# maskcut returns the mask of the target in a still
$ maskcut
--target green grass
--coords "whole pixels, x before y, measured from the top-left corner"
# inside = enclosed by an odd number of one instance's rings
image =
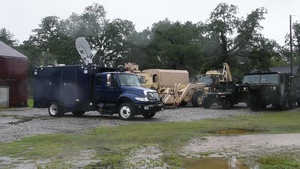
[[[275,156],[273,155],[265,157],[262,157],[257,160],[261,165],[261,169],[298,169],[300,168],[300,164],[299,159],[296,159],[296,158],[290,155],[283,155],[282,154]],[[299,156],[297,157],[299,158]]]
[[[86,168],[98,168],[95,166],[115,166],[115,168],[124,168],[124,157],[128,156],[129,152],[136,148],[148,146],[157,146],[164,154],[163,160],[173,166],[181,166],[178,153],[181,148],[194,138],[200,138],[208,135],[212,135],[210,131],[229,129],[242,129],[254,131],[257,133],[287,133],[300,132],[300,125],[299,121],[300,117],[300,112],[271,112],[273,113],[245,115],[236,117],[215,119],[192,122],[172,122],[140,124],[136,123],[129,125],[113,127],[103,127],[91,130],[84,131],[76,134],[72,133],[41,135],[25,138],[21,140],[8,143],[0,143],[0,156],[19,157],[26,159],[50,159],[55,162],[55,165],[64,165],[66,159],[77,157],[81,150],[94,150],[93,159],[102,160],[102,164],[92,164]],[[291,162],[284,160],[290,164]]]
[[[27,101],[28,107],[33,107],[33,98],[28,98]]]

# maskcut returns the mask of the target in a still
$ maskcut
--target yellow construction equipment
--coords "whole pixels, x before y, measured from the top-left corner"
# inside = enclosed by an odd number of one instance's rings
[[[221,82],[225,82],[232,81],[232,79],[229,67],[227,63],[223,63],[223,72],[217,71],[215,70],[207,71],[205,75],[201,75],[195,82],[191,83],[189,79],[189,74],[187,70],[182,70],[160,69],[148,69],[141,71],[139,70],[137,65],[130,63],[125,64],[125,66],[128,70],[137,74],[142,78],[141,83],[143,87],[151,88],[157,90],[161,97],[165,105],[186,106],[190,102],[194,107],[198,107],[202,105],[202,95],[207,92],[211,90],[211,87],[217,85]]]

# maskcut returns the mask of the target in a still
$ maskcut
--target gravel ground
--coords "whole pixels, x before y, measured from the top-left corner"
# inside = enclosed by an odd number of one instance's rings
[[[262,112],[253,112],[248,109],[245,104],[239,104],[233,109],[224,111],[221,107],[215,106],[209,109],[189,107],[181,108],[169,107],[162,112],[157,113],[153,119],[145,119],[141,116],[136,116],[133,120],[129,121],[120,120],[117,115],[109,116],[105,116],[101,115],[97,112],[88,112],[82,117],[75,117],[71,114],[67,114],[63,117],[58,118],[49,116],[47,109],[31,108],[17,108],[5,110],[0,108],[0,142],[9,142],[26,137],[42,134],[80,132],[81,130],[104,126],[115,126],[124,125],[132,123],[149,123],[183,121],[187,122],[192,121],[198,121],[204,119],[224,117],[232,117],[237,115],[257,113]],[[211,157],[216,157],[220,156],[227,157],[249,157],[260,154],[267,154],[274,151],[287,152],[295,151],[300,153],[300,134],[296,134],[258,135],[226,136],[212,136],[191,141],[182,151],[182,155],[189,157],[209,152]],[[145,147],[133,152],[131,158],[127,159],[129,164],[140,164],[139,168],[154,168],[152,162],[161,160],[160,158],[163,153],[156,147]],[[45,164],[51,161],[26,161],[16,158],[0,157],[0,166],[7,166],[13,163],[18,164],[14,169],[35,169],[37,164]],[[70,163],[77,166],[73,169],[82,168],[92,162],[88,157],[93,155],[93,151],[85,151]],[[269,109],[264,112],[274,112],[275,110]],[[298,108],[290,111],[300,111]],[[169,168],[166,164],[165,166],[159,168]]]
[[[0,110],[0,142],[7,142],[22,138],[40,134],[44,134],[68,132],[76,132],[80,130],[104,126],[110,126],[125,125],[131,123],[144,123],[155,122],[178,121],[194,121],[211,118],[226,117],[230,117],[236,115],[253,113],[242,104],[236,106],[235,109],[229,110],[224,110],[219,107],[208,109],[190,107],[180,108],[169,107],[162,112],[158,112],[153,119],[145,119],[141,116],[137,116],[131,121],[124,121],[119,119],[117,115],[109,116],[102,116],[97,112],[88,112],[82,117],[75,117],[71,114],[67,114],[63,117],[58,118],[49,116],[47,109],[33,108],[17,108],[6,110]]]

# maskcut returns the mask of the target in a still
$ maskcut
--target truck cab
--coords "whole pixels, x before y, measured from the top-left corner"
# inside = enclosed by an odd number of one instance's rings
[[[255,73],[245,74],[243,78],[243,90],[249,92],[249,108],[254,111],[266,108],[266,106],[271,104],[273,107],[277,107],[281,110],[287,110],[293,108],[295,97],[295,92],[293,85],[294,81],[294,77],[292,74],[288,73],[270,72],[265,73]]]
[[[141,87],[138,75],[132,73],[120,72],[105,72],[96,74],[94,82],[94,88],[93,97],[98,106],[98,111],[102,113],[118,113],[121,119],[131,119],[135,115],[141,115],[147,118],[151,118],[155,115],[157,111],[161,111],[164,106],[163,105],[156,91],[151,89]]]
[[[242,88],[239,83],[228,83],[224,82],[226,83],[220,83],[220,85],[214,90],[203,95],[203,107],[206,109],[210,108],[212,104],[217,103],[217,105],[221,105],[223,108],[224,109],[230,109],[234,107],[234,104],[237,104],[242,102],[247,103],[247,96],[248,96],[247,92],[242,91]]]

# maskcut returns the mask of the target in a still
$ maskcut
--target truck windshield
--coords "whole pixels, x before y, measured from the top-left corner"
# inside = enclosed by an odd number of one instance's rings
[[[279,82],[279,75],[277,74],[263,74],[265,75],[261,75],[261,79],[260,81],[261,83],[265,83],[278,84]]]
[[[196,83],[203,83],[209,85],[211,85],[213,82],[212,77],[208,76],[203,76],[196,80]]]
[[[255,84],[260,84],[258,83],[265,84],[278,84],[279,82],[279,75],[277,74],[264,74],[260,75],[245,75],[243,79],[243,83],[246,84],[244,83]]]
[[[134,74],[127,74],[123,73],[125,74],[118,74],[121,86],[132,86],[137,87],[141,86],[140,83],[138,76]]]

